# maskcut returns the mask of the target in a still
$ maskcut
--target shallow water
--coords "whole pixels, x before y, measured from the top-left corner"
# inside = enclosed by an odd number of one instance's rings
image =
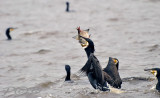
[[[122,98],[136,98],[134,97],[143,98],[159,98],[160,94],[151,89],[157,82],[155,79],[151,80],[144,79],[145,78],[152,78],[153,76],[148,72],[143,71],[145,68],[160,67],[159,63],[160,55],[160,30],[159,26],[160,24],[159,20],[160,12],[160,0],[115,0],[117,1],[109,0],[97,0],[99,1],[88,0],[84,1],[80,0],[70,0],[70,5],[72,12],[68,13],[65,12],[65,0],[13,0],[15,1],[7,0],[0,0],[0,24],[1,22],[0,31],[0,96],[6,98],[67,98],[65,97],[72,98],[74,97],[79,98],[102,98],[106,97],[113,98],[117,97]],[[64,69],[65,64],[69,64],[71,67],[72,74],[76,74],[85,63],[87,60],[86,54],[77,41],[71,38],[77,34],[76,27],[80,25],[82,29],[90,29],[91,39],[94,41],[96,50],[95,54],[104,68],[107,65],[108,57],[115,57],[119,59],[120,63],[119,72],[122,79],[129,78],[129,80],[124,80],[121,91],[124,93],[108,92],[102,92],[94,90],[89,83],[87,77],[78,77],[73,76],[72,79],[75,83],[64,83],[65,70]],[[4,32],[7,27],[19,27],[15,31],[11,32],[13,39],[12,41],[7,41]],[[130,77],[142,77],[143,79],[131,79],[130,81]]]

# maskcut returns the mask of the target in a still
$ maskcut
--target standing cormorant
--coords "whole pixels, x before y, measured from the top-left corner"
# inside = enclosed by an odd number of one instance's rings
[[[94,45],[94,44],[92,40],[88,38],[83,37],[79,35],[80,39],[79,42],[81,45],[81,46],[85,48],[85,51],[87,55],[88,59],[87,63],[84,66],[81,70],[81,71],[86,73],[92,86],[95,88],[93,85],[93,84],[96,85],[96,82],[93,81],[101,81],[105,80],[106,81],[112,86],[116,88],[121,88],[122,81],[119,75],[118,69],[119,63],[118,59],[114,58],[111,58],[110,56],[108,64],[102,71],[102,69],[100,65],[99,61],[94,55],[94,50],[95,52]],[[101,83],[101,85],[103,89],[103,85]],[[102,78],[97,78],[99,76]],[[90,72],[91,74],[88,73]]]
[[[65,65],[65,69],[67,74],[65,80],[66,81],[71,81],[70,77],[71,73],[71,69],[69,65]]]
[[[143,71],[150,71],[153,75],[157,77],[158,83],[156,84],[156,88],[160,93],[160,68],[153,68],[151,69],[146,69]]]
[[[69,2],[66,2],[66,12],[69,12]]]
[[[12,40],[12,38],[10,34],[10,32],[14,30],[15,29],[17,28],[15,28],[9,27],[11,28],[7,28],[6,31],[6,35],[8,39],[8,40]]]

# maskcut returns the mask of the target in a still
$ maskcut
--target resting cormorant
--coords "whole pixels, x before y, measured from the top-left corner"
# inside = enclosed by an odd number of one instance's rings
[[[80,36],[79,35],[80,39],[79,41],[81,45],[81,46],[85,48],[85,51],[87,55],[88,59],[87,63],[84,66],[81,70],[81,71],[86,73],[92,86],[95,88],[95,86],[93,86],[93,84],[96,85],[96,82],[93,82],[93,80],[99,81],[103,81],[103,80],[107,81],[110,85],[116,88],[121,88],[122,81],[119,75],[118,70],[119,63],[118,59],[114,58],[111,58],[110,56],[108,64],[102,71],[102,69],[100,65],[99,60],[95,57],[93,53],[94,53],[95,49],[94,48],[94,44],[92,40],[91,39]],[[93,74],[91,76],[89,73],[89,72]],[[102,78],[97,78],[99,76]],[[101,83],[102,87],[104,86]]]
[[[153,75],[157,77],[158,81],[157,85],[156,83],[156,88],[160,93],[160,68],[154,68],[150,69],[146,69],[143,71],[150,71]]]
[[[71,71],[71,69],[69,65],[65,65],[65,69],[67,74],[65,80],[66,81],[71,81],[70,77],[71,73],[70,69]]]
[[[66,12],[69,12],[69,2],[66,2]]]
[[[103,69],[103,71],[107,73],[111,78],[112,76],[113,81],[115,82],[112,84],[111,85],[116,88],[121,88],[122,80],[121,79],[118,71],[119,67],[119,62],[117,58],[115,58],[109,57],[109,60],[107,65],[106,68]]]
[[[12,40],[12,37],[10,36],[10,32],[14,30],[15,29],[17,28],[15,28],[9,27],[11,28],[7,28],[6,33],[6,37],[7,35],[8,40]]]

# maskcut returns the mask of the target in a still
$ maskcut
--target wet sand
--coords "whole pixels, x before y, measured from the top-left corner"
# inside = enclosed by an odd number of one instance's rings
[[[1,98],[79,98],[116,98],[114,97],[123,98],[136,98],[134,97],[143,98],[159,98],[160,94],[151,89],[157,82],[155,79],[149,79],[154,77],[151,73],[143,71],[145,68],[160,67],[159,63],[160,57],[160,24],[159,20],[160,12],[160,0],[107,0],[88,0],[84,1],[80,0],[70,0],[70,8],[72,12],[69,13],[65,12],[65,0],[13,0],[15,1],[7,0],[0,0],[0,24],[1,22],[0,31],[0,94]],[[65,64],[69,64],[71,67],[72,74],[77,74],[80,68],[84,65],[87,60],[86,54],[77,41],[72,38],[73,36],[77,34],[76,27],[80,25],[82,29],[90,29],[91,38],[95,44],[95,54],[104,68],[108,62],[108,57],[117,57],[120,63],[119,72],[122,79],[129,78],[129,80],[124,80],[121,89],[124,93],[106,92],[102,92],[94,90],[89,83],[87,77],[72,77],[74,83],[64,83],[64,77],[66,73],[64,69]],[[5,31],[7,27],[19,27],[15,31],[11,32],[13,39],[12,41],[6,41]],[[130,77],[141,77],[146,79],[130,79]],[[38,92],[32,92],[31,88],[37,88]],[[7,89],[9,92],[5,93]]]

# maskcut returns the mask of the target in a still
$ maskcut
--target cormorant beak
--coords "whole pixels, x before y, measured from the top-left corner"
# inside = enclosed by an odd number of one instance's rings
[[[75,36],[71,38],[73,38],[77,40],[79,40],[79,42],[83,48],[87,48],[89,45],[89,44],[82,36],[78,35]]]
[[[113,59],[114,63],[117,64],[118,62],[118,60],[117,59]]]
[[[10,28],[10,32],[14,30],[14,28]]]
[[[80,37],[79,38],[79,42],[83,48],[87,48],[89,45],[89,44],[84,38]]]
[[[156,70],[152,70],[150,71],[155,77],[157,75],[157,71]]]
[[[10,32],[18,28],[10,28],[10,30],[9,28]]]

